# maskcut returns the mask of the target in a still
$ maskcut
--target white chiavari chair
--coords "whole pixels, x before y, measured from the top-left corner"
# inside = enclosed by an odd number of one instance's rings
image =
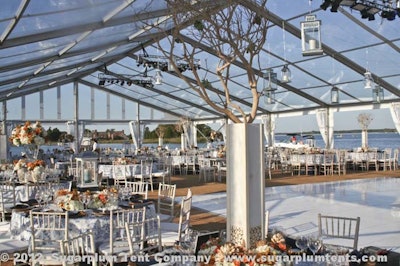
[[[131,209],[123,209],[111,210],[109,218],[110,222],[109,233],[110,234],[108,243],[101,243],[98,249],[99,253],[103,255],[107,260],[107,264],[112,266],[116,263],[126,262],[127,256],[130,252],[128,238],[125,225],[126,223],[131,224],[143,225],[145,219],[146,209],[144,206],[143,208]]]
[[[216,167],[211,165],[211,161],[203,156],[199,156],[198,158],[199,170],[199,181],[204,180],[204,182],[209,182],[207,181],[213,179],[214,183],[216,180]]]
[[[151,191],[153,191],[153,173],[152,175],[153,167],[153,161],[151,160],[142,160],[141,162],[140,173],[135,175],[135,179],[139,180],[139,181],[147,183],[150,185]]]
[[[68,240],[68,235],[69,219],[68,212],[56,212],[34,211],[30,211],[30,226],[32,234],[31,241],[31,257],[32,261],[31,265],[58,265],[62,263],[60,256],[60,243],[65,240]]]
[[[15,206],[16,204],[16,194],[15,185],[11,182],[7,181],[4,181],[0,182],[0,224],[6,222],[6,215],[11,214],[12,210],[11,208]]]
[[[127,181],[125,183],[125,187],[128,188],[132,196],[133,195],[140,195],[143,199],[147,199],[148,197],[148,186],[149,184],[145,182]]]
[[[323,239],[324,245],[328,245],[346,247],[357,250],[358,246],[358,242],[360,225],[360,217],[355,218],[349,217],[343,217],[326,215],[318,214],[318,233],[319,237]],[[344,242],[349,241],[348,244]]]
[[[161,222],[162,243],[168,245],[173,245],[177,242],[180,242],[188,235],[189,231],[192,202],[192,193],[189,188],[186,196],[182,198],[179,219],[179,223],[167,222]]]
[[[383,153],[381,153],[378,159],[378,168],[383,170],[384,171],[393,169],[392,168],[391,160],[392,152],[392,148],[385,148],[383,151]]]
[[[320,173],[326,175],[333,175],[334,165],[335,160],[335,156],[336,156],[334,152],[327,150],[328,151],[324,151],[323,156],[322,162],[319,165],[319,171]]]
[[[119,165],[113,164],[113,168],[112,175],[114,182],[115,186],[119,187],[121,186],[125,186],[125,182],[127,181],[127,166],[125,165]]]
[[[175,216],[175,200],[176,188],[176,184],[171,185],[169,184],[161,184],[160,182],[158,192],[157,207],[158,215],[160,216],[160,220],[163,221],[172,221]]]
[[[397,170],[398,168],[399,153],[399,149],[397,148],[393,150],[393,153],[390,161],[392,166],[392,168],[393,170]]]
[[[155,216],[157,217],[147,218],[143,221],[125,223],[125,228],[129,246],[129,255],[132,256],[146,254],[150,255],[154,253],[160,252],[162,249],[161,235],[160,226],[160,221],[159,216]]]
[[[76,236],[60,242],[60,247],[62,258],[69,258],[62,261],[62,266],[74,266],[81,265],[85,263],[93,266],[97,266],[98,257],[96,255],[96,250],[93,233],[89,230],[88,232],[80,234]]]

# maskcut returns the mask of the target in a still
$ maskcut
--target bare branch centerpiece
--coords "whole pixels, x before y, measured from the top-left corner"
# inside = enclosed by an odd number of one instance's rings
[[[260,56],[266,42],[268,23],[266,6],[267,0],[251,0],[204,1],[166,0],[170,12],[168,24],[156,23],[151,20],[146,23],[153,28],[159,27],[160,38],[157,42],[157,51],[161,51],[164,57],[168,59],[168,68],[159,68],[155,71],[167,71],[179,77],[189,87],[184,89],[185,93],[190,93],[199,96],[202,101],[196,104],[206,104],[213,110],[209,113],[219,114],[222,119],[226,119],[231,121],[226,131],[227,165],[227,240],[248,247],[255,246],[256,242],[265,237],[264,216],[265,209],[264,200],[265,175],[264,170],[264,151],[263,128],[260,124],[253,123],[257,116],[261,114],[259,110],[260,99],[263,95],[262,80],[266,69],[260,65],[266,60]],[[205,67],[199,65],[198,55],[204,55],[210,62],[211,69],[206,61]],[[232,77],[242,76],[240,87],[232,81]],[[150,59],[143,56],[138,56],[142,63]],[[208,77],[212,71],[217,78],[212,79]],[[160,64],[153,64],[154,68]],[[245,102],[242,97],[248,98]]]

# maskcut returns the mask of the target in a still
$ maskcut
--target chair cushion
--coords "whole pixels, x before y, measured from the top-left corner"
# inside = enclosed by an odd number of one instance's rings
[[[179,239],[178,232],[176,231],[162,231],[161,234],[162,240],[162,244],[166,246],[173,246],[178,239]]]
[[[118,257],[126,257],[127,254],[129,254],[129,245],[127,241],[117,241],[119,242],[114,242],[113,254],[110,253],[110,244],[108,243],[104,243],[100,244],[99,249],[98,247],[99,252],[107,256],[110,256],[115,255]]]

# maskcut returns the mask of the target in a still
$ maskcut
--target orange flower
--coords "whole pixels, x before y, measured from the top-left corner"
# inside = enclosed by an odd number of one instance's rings
[[[106,204],[108,199],[107,200],[107,195],[103,194],[99,194],[98,198],[99,198],[100,201],[104,204]]]

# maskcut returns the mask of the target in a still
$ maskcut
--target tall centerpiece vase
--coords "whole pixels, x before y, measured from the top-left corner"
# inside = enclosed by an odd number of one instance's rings
[[[163,137],[159,137],[158,140],[158,146],[162,147],[164,143],[163,141]]]
[[[368,149],[368,131],[365,129],[363,129],[361,133],[361,137],[362,141],[361,146],[363,150],[367,151]]]
[[[243,124],[229,124],[227,130],[227,143],[226,141],[227,152],[227,240],[247,248],[254,247],[257,241],[264,239],[265,235],[265,197],[264,146],[263,127],[259,124]]]
[[[39,146],[35,144],[26,144],[25,146],[24,144],[25,151],[27,155],[29,158],[30,159],[37,159],[38,157],[39,150]]]
[[[26,173],[27,175],[27,169],[25,168],[21,168],[17,170],[17,173],[18,181],[22,182],[26,182],[28,181],[27,178]]]

